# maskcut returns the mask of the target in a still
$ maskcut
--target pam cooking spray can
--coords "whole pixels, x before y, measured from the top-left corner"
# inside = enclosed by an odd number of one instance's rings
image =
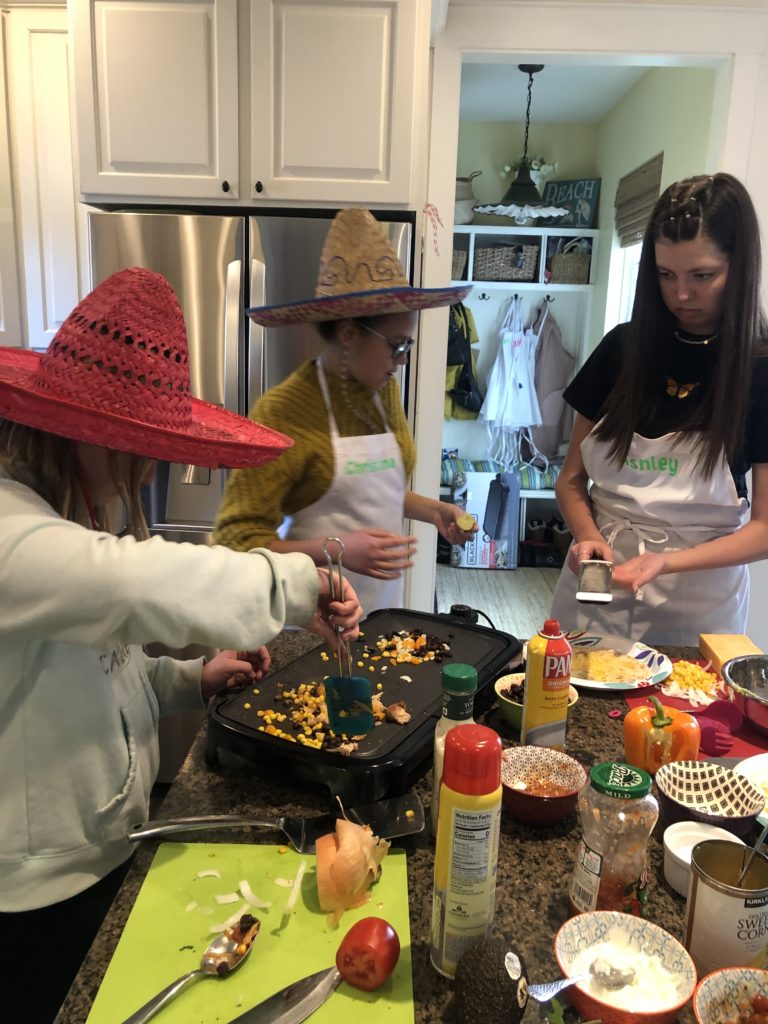
[[[433,965],[441,974],[453,978],[460,956],[470,945],[490,932],[494,916],[502,789],[501,784],[502,743],[498,734],[484,726],[471,724],[451,729],[446,736],[436,839],[430,958]]]
[[[567,712],[571,665],[571,648],[564,636],[556,619],[547,619],[538,634],[529,641],[527,651],[521,735],[521,743],[545,746],[563,750],[565,746]]]

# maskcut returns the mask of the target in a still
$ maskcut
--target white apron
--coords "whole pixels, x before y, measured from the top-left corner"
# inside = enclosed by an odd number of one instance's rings
[[[698,434],[674,432],[652,440],[634,433],[627,459],[621,467],[608,458],[609,443],[597,440],[594,429],[580,445],[585,469],[593,484],[589,493],[595,521],[619,564],[647,551],[657,553],[687,548],[731,533],[743,525],[747,517],[747,500],[739,497],[725,457],[710,478],[706,478],[697,462],[693,447]],[[744,633],[749,597],[749,578],[747,565],[662,575],[643,587],[639,596],[614,586],[612,602],[603,605],[585,604],[575,600],[577,576],[565,565],[556,588],[551,612],[564,629],[593,631],[603,635],[621,636],[654,644],[697,645],[700,632]]]
[[[385,529],[398,534],[402,532],[405,490],[405,471],[397,438],[388,427],[382,401],[377,393],[373,395],[373,401],[384,422],[385,433],[345,437],[340,436],[333,413],[325,374],[319,359],[316,364],[318,382],[328,413],[330,435],[334,458],[334,477],[328,490],[318,500],[292,516],[286,537],[293,540],[335,536],[365,528]],[[404,579],[381,580],[344,569],[345,575],[351,582],[366,615],[377,609],[404,606]]]

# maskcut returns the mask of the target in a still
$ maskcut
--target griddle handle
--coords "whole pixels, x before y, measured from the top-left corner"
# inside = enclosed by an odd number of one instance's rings
[[[282,831],[285,823],[285,818],[261,819],[238,815],[211,815],[209,816],[197,816],[155,821],[137,824],[132,827],[127,835],[128,840],[135,841],[157,838],[181,832],[214,828],[247,826]]]

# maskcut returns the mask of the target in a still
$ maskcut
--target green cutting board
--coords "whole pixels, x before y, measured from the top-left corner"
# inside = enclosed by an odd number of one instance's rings
[[[273,902],[267,910],[254,910],[262,925],[248,960],[227,978],[201,977],[158,1014],[158,1024],[225,1024],[281,988],[309,974],[334,965],[337,947],[350,926],[366,916],[379,916],[390,922],[400,937],[401,955],[392,978],[378,991],[366,994],[343,983],[312,1017],[312,1024],[386,1020],[388,1024],[410,1024],[414,1021],[406,864],[405,851],[390,851],[383,862],[381,879],[372,887],[370,903],[344,914],[337,929],[331,931],[318,904],[314,856],[309,856],[295,911],[288,919],[283,912],[290,891],[275,880],[292,880],[303,856],[283,847],[258,845],[164,843],[158,848],[92,1007],[86,1024],[118,1024],[179,976],[199,966],[201,955],[214,936],[209,927],[227,920],[243,903],[217,905],[214,895],[237,891],[238,881],[247,880],[257,898]],[[217,869],[222,877],[198,877],[198,872]],[[194,900],[198,907],[186,909]]]

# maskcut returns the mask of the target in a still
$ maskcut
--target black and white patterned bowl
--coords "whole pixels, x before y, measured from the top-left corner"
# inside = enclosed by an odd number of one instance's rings
[[[665,826],[679,821],[692,819],[719,826],[739,836],[746,836],[765,806],[765,797],[754,784],[729,768],[706,761],[675,761],[661,766],[656,773],[655,782]]]
[[[768,970],[746,967],[731,967],[716,970],[702,978],[695,989],[693,1000],[693,1009],[698,1024],[720,1024],[724,1021],[734,1021],[740,1019],[740,1011],[748,1011],[753,997],[757,996],[768,997]]]

